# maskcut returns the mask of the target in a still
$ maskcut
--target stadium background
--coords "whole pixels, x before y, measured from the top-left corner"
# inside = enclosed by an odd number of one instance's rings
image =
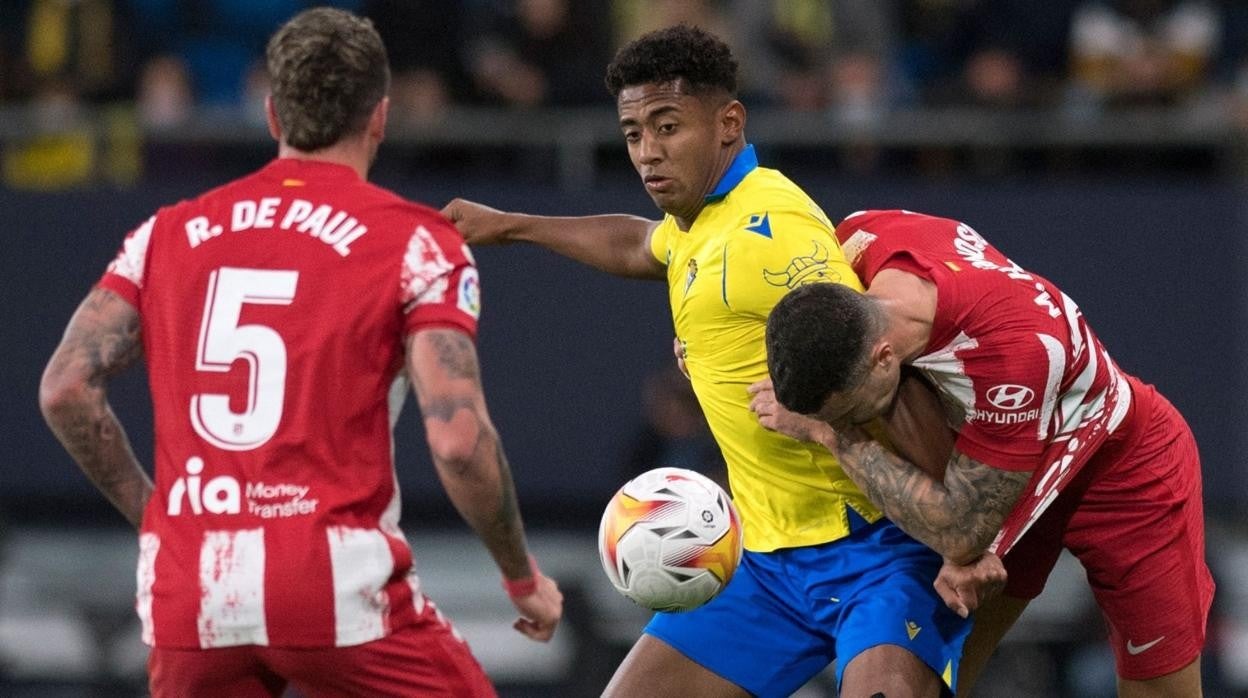
[[[615,46],[645,29],[683,18],[722,33],[741,58],[749,135],[764,165],[781,169],[805,188],[834,219],[863,208],[908,208],[965,220],[1023,266],[1052,278],[1076,299],[1121,366],[1158,385],[1184,413],[1197,435],[1204,461],[1210,560],[1220,585],[1207,654],[1207,695],[1248,695],[1248,472],[1243,465],[1248,369],[1243,358],[1248,282],[1244,237],[1248,220],[1248,9],[1242,1],[1142,0],[1027,2],[1020,0],[742,0],[714,2],[655,0],[360,0],[334,3],[374,17],[390,48],[395,72],[393,120],[372,179],[405,196],[439,206],[456,195],[531,213],[655,212],[630,168],[600,76]],[[267,34],[306,3],[293,0],[2,0],[0,8],[0,201],[4,227],[1,323],[9,355],[0,374],[0,694],[26,696],[126,696],[143,694],[143,652],[132,610],[134,541],[120,519],[86,481],[43,425],[36,404],[38,377],[73,308],[114,254],[124,233],[159,207],[256,168],[275,153],[259,117],[264,88],[255,66]],[[599,571],[593,537],[601,507],[619,483],[641,469],[670,464],[717,469],[706,435],[689,417],[684,386],[670,381],[670,322],[662,285],[615,280],[534,248],[479,249],[484,301],[480,349],[487,395],[508,452],[538,556],[569,593],[566,625],[550,648],[529,644],[509,629],[509,607],[484,552],[471,540],[437,484],[410,406],[397,432],[405,522],[431,595],[460,626],[505,695],[596,695],[646,618],[613,592]],[[1064,559],[1048,589],[999,651],[978,695],[1112,696],[1112,662],[1078,564]],[[112,400],[144,462],[150,462],[150,413],[142,370],[115,380]],[[804,694],[830,696],[828,681],[819,679]]]

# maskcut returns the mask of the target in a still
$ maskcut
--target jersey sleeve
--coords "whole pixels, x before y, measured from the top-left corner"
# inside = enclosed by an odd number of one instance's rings
[[[410,238],[403,258],[400,280],[400,295],[404,316],[404,334],[434,327],[450,327],[459,329],[475,338],[481,307],[479,276],[470,252],[449,223],[426,221],[417,226]]]
[[[125,238],[121,248],[114,260],[108,265],[97,285],[115,293],[137,308],[144,284],[148,254],[152,233],[157,217],[153,216],[130,232]]]
[[[1033,333],[1016,332],[993,341],[992,351],[983,351],[978,347],[968,350],[962,359],[970,390],[974,392],[973,410],[967,415],[956,442],[956,449],[977,461],[999,469],[1015,471],[1030,471],[1039,468],[1049,439],[1046,429],[1057,406],[1063,359]]]
[[[877,274],[889,268],[902,271],[934,281],[946,271],[946,265],[937,262],[942,257],[931,245],[936,241],[947,241],[957,237],[961,224],[954,220],[907,211],[860,211],[846,217],[836,228],[836,237],[856,275],[869,286]]]
[[[662,265],[667,266],[669,261],[668,256],[668,236],[671,228],[674,224],[674,220],[669,216],[665,216],[662,222],[654,228],[649,237],[649,249],[652,256]]]
[[[842,283],[860,291],[863,287],[844,258],[829,222],[812,203],[811,210],[788,208],[744,215],[738,223],[738,231],[731,240],[727,251],[723,293],[728,305],[739,312],[752,313],[764,318],[786,293],[799,286],[811,283]]]
[[[859,211],[849,215],[835,226],[835,234],[845,259],[859,276],[869,278],[866,273],[870,270],[866,262],[873,257],[875,250],[871,249],[880,237],[869,230],[877,220],[887,221],[887,217],[881,217],[882,211]],[[869,256],[868,251],[874,253]]]
[[[895,268],[917,274],[926,267],[917,261],[899,240],[912,240],[917,229],[940,224],[940,219],[904,211],[858,211],[845,217],[836,228],[836,237],[840,242],[846,260],[860,279],[869,287],[874,276],[885,268]]]

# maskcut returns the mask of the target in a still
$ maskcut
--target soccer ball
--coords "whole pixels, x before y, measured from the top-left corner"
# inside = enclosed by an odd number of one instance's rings
[[[742,547],[740,519],[728,495],[715,483],[703,475],[686,469],[663,467],[646,472],[626,483],[611,499],[603,515],[599,530],[600,559],[607,576],[618,591],[641,606],[656,611],[681,611],[693,609],[709,601],[727,584],[740,562]]]

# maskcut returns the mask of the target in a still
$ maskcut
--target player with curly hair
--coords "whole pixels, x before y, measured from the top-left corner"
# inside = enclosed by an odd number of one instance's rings
[[[503,212],[457,199],[443,210],[472,244],[530,242],[619,276],[667,281],[679,352],[728,467],[730,485],[744,522],[744,562],[723,592],[706,605],[685,613],[656,613],[605,691],[612,696],[787,696],[835,661],[842,696],[935,696],[954,685],[961,648],[970,624],[946,608],[931,586],[943,560],[885,519],[824,449],[764,429],[751,411],[748,386],[766,377],[764,330],[769,310],[790,289],[806,283],[840,283],[862,290],[840,252],[830,220],[800,188],[777,171],[761,167],[745,136],[746,111],[736,96],[736,61],[723,41],[699,29],[681,25],[646,34],[622,49],[607,70],[606,84],[616,100],[620,126],[632,162],[648,194],[665,215],[659,222],[634,216],[543,217]]]

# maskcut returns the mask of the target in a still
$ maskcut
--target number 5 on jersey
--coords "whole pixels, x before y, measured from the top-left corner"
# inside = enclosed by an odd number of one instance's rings
[[[240,451],[255,449],[267,442],[277,431],[282,416],[287,360],[286,346],[282,338],[272,327],[256,324],[238,325],[244,304],[289,305],[294,298],[298,277],[298,271],[223,267],[210,274],[198,342],[196,370],[219,373],[228,373],[234,361],[243,359],[249,366],[247,402],[244,411],[237,413],[231,410],[228,394],[205,393],[193,395],[190,404],[190,419],[197,434],[210,443],[225,450]]]

